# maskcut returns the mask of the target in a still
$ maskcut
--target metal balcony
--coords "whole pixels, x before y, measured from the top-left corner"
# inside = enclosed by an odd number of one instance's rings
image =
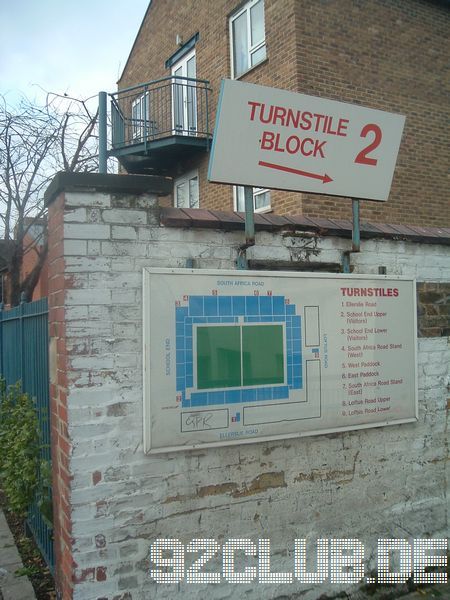
[[[124,89],[110,95],[111,116],[111,148],[107,155],[115,156],[127,171],[133,173],[148,173],[169,174],[176,169],[177,163],[196,152],[204,152],[209,150],[211,138],[209,114],[209,97],[210,90],[208,81],[175,76],[164,78]]]

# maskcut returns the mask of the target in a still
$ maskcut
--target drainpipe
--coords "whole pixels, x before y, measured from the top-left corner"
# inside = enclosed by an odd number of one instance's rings
[[[107,174],[107,93],[102,90],[99,94],[99,107],[98,111],[99,129],[99,173]]]
[[[344,273],[350,273],[350,253],[356,253],[360,252],[360,201],[358,200],[352,199],[352,247],[351,251],[344,252],[342,259],[342,267]]]
[[[245,212],[245,235],[246,239],[245,243],[239,247],[237,262],[237,269],[242,270],[248,269],[248,263],[246,253],[247,248],[255,245],[254,211],[253,206],[253,188],[248,186],[244,186]]]

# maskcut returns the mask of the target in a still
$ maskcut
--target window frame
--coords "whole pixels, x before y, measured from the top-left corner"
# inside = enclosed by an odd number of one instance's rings
[[[266,49],[265,8],[263,0],[249,0],[234,13],[229,18],[229,37],[230,41],[231,73],[231,79],[237,79],[266,60],[267,56],[267,52],[265,51],[263,58],[254,65],[251,64],[251,56],[263,47]],[[248,68],[241,73],[237,74],[236,75],[234,67],[234,49],[233,22],[240,17],[240,16],[246,12],[247,49],[247,56]],[[262,41],[252,46],[251,41],[251,8],[260,2],[262,2],[263,8],[263,14],[264,36]]]
[[[179,177],[174,180],[173,189],[173,206],[177,208],[200,208],[200,200],[199,177],[198,170],[196,169],[188,172]],[[189,192],[189,182],[197,177],[197,206],[191,206],[190,195],[189,196],[189,206],[179,206],[178,201],[177,187],[181,184],[185,182],[188,184],[188,194]]]
[[[156,122],[151,119],[150,94],[150,90],[147,89],[145,92],[134,98],[131,105],[131,130],[132,140],[143,142],[145,138],[151,138],[158,134],[157,129]],[[145,115],[144,112],[144,106],[145,108]]]
[[[197,75],[197,59],[195,46],[184,54],[175,62],[171,65],[172,87],[172,123],[173,135],[197,136],[198,125],[197,88],[189,82],[183,80],[177,83],[175,71],[181,70],[182,74],[180,77],[188,78],[187,72],[189,62],[194,58],[194,76],[188,79],[196,79]],[[176,123],[178,117],[182,116],[182,126],[180,129]],[[177,99],[181,99],[182,109],[178,113]]]
[[[255,213],[263,213],[272,211],[271,202],[271,190],[266,188],[253,187],[253,209]],[[245,212],[245,205],[244,207],[244,211],[239,211],[238,206],[238,188],[244,190],[244,186],[239,186],[233,185],[233,205],[236,212]],[[269,202],[268,204],[260,208],[256,208],[256,196],[263,194],[263,193],[267,193]]]
[[[132,101],[131,110],[132,132],[132,140],[143,140],[144,136],[144,123],[149,121],[149,92],[147,91],[138,96]],[[148,113],[144,115],[144,105],[145,103],[145,112]],[[144,103],[145,98],[148,100]]]

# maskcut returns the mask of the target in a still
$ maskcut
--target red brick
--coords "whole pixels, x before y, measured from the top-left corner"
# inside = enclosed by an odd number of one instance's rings
[[[87,569],[83,569],[80,571],[75,573],[73,579],[74,583],[80,583],[88,581],[94,581],[95,575],[95,569],[93,568],[85,568]]]
[[[61,450],[67,454],[69,454],[71,447],[70,443],[65,439],[63,437],[59,436],[58,441],[58,445]]]
[[[97,567],[96,572],[96,577],[97,581],[106,581],[107,577],[107,568],[105,567]]]
[[[102,479],[102,473],[99,471],[94,471],[92,474],[92,478],[93,484],[94,486],[98,484]]]

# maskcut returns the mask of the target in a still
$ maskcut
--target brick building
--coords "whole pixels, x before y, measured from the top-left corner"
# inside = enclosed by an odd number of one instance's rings
[[[45,255],[44,261],[40,269],[37,281],[34,287],[29,302],[48,296],[48,264],[46,258],[46,250],[44,250],[46,239],[46,224],[45,219],[38,219],[31,217],[25,217],[23,221],[25,231],[21,243],[13,240],[0,240],[0,303],[9,304],[11,292],[11,268],[12,258],[17,244],[22,243],[23,259],[21,269],[20,280],[23,282],[28,278],[38,264],[40,255],[43,251]]]
[[[26,218],[24,221],[28,230],[23,239],[23,244],[25,252],[22,267],[21,279],[25,280],[35,267],[39,259],[39,255],[43,250],[45,242],[46,230],[46,225],[45,220],[41,219]],[[48,296],[48,264],[46,259],[41,269],[38,281],[34,289],[30,300],[36,300]]]
[[[448,140],[444,132],[448,113],[448,68],[444,40],[450,36],[450,13],[446,2],[419,0],[350,0],[314,2],[310,0],[214,0],[186,0],[177,3],[153,0],[148,8],[119,82],[119,91],[113,98],[114,147],[122,165],[128,172],[165,174],[173,178],[173,195],[166,201],[176,206],[243,210],[243,189],[207,183],[208,151],[221,79],[232,78],[406,115],[406,123],[388,203],[363,201],[360,215],[364,221],[444,227],[450,220],[450,208],[447,187]],[[351,216],[351,203],[342,197],[253,189],[256,211],[345,219]],[[177,76],[195,78],[196,82],[170,78]]]

